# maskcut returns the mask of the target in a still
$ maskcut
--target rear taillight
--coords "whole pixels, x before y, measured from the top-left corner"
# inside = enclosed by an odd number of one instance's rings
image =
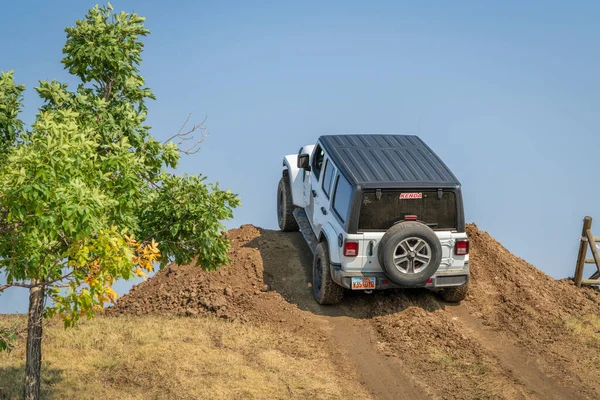
[[[465,255],[469,254],[469,241],[467,240],[461,240],[456,242],[455,250],[455,254],[458,255]]]
[[[406,220],[404,221],[417,221],[417,216],[415,215],[405,215],[404,219]]]
[[[347,241],[344,245],[344,256],[349,257],[354,257],[358,255],[358,242]]]

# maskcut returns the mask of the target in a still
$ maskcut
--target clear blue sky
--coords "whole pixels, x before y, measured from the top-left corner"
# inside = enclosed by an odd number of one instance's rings
[[[152,34],[147,38],[142,73],[159,99],[150,105],[149,121],[157,138],[165,138],[174,133],[190,111],[197,122],[208,116],[206,125],[210,133],[199,154],[182,160],[179,172],[200,173],[241,195],[243,204],[227,227],[248,223],[276,229],[275,194],[283,155],[296,152],[301,145],[313,143],[319,135],[338,133],[389,133],[418,134],[438,153],[463,183],[467,219],[488,231],[507,248],[556,278],[572,276],[583,216],[596,216],[600,235],[600,183],[597,177],[599,148],[600,84],[599,32],[600,3],[589,1],[352,2],[348,0],[336,2],[281,2],[113,1],[113,7],[145,15]],[[85,1],[2,1],[0,70],[14,69],[17,81],[27,85],[24,119],[30,124],[40,103],[32,89],[41,78],[73,82],[60,63],[65,27],[71,25],[96,3]],[[0,312],[24,311],[26,296],[19,288],[0,295]]]

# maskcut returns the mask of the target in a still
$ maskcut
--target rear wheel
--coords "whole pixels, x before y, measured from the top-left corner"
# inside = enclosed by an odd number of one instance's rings
[[[320,242],[317,247],[314,256],[312,274],[313,278],[312,283],[313,294],[316,301],[322,305],[330,305],[337,304],[342,300],[343,294],[343,288],[335,283],[331,276],[331,267],[329,255],[328,246],[326,242]]]
[[[443,301],[450,302],[459,302],[465,299],[467,295],[469,287],[469,281],[463,285],[455,287],[451,287],[442,289],[438,294]]]
[[[396,224],[387,231],[382,238],[379,245],[379,261],[386,274],[391,281],[402,286],[412,286],[424,284],[437,270],[440,264],[442,251],[440,242],[433,230],[424,224],[417,222],[408,221]]]
[[[286,171],[281,179],[280,179],[277,192],[277,212],[279,228],[283,231],[298,231],[298,225],[293,215],[294,206],[293,205],[290,185],[288,173]]]

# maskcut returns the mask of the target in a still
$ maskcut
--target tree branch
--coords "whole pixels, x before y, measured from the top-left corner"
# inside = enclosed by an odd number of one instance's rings
[[[37,285],[18,283],[9,283],[11,284],[7,284],[0,286],[0,292],[2,292],[6,289],[12,287],[20,287],[29,288],[29,289],[37,286]]]
[[[103,88],[104,94],[104,100],[108,102],[109,101],[112,90],[114,79],[111,77],[108,82],[106,86]]]
[[[148,240],[152,239],[156,235],[159,233],[161,233],[169,230],[169,228],[167,227],[164,228],[159,230],[153,233],[144,239],[143,239],[141,243],[148,243]]]
[[[207,117],[199,124],[193,125],[191,129],[184,132],[184,130],[190,119],[192,114],[190,113],[181,127],[177,134],[173,135],[163,142],[163,145],[171,141],[175,141],[175,143],[178,147],[179,152],[184,154],[189,155],[197,153],[200,149],[200,145],[204,140],[208,134],[204,125],[207,119]],[[194,141],[191,146],[185,149],[181,148],[184,143],[191,140],[195,140]],[[198,132],[201,134],[197,139],[193,136],[194,132]]]
[[[0,286],[0,293],[6,289],[12,287],[22,287],[32,289],[30,288],[40,287],[51,286],[58,282],[63,280],[67,278],[72,275],[75,271],[72,271],[56,279],[49,281],[38,282],[34,284],[28,284],[24,283],[16,282],[11,283]],[[54,286],[59,286],[58,284]]]

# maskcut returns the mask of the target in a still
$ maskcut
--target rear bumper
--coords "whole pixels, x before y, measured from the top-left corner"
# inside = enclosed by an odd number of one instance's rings
[[[376,290],[380,290],[396,288],[416,288],[439,289],[446,287],[453,287],[465,285],[469,280],[469,270],[468,263],[465,268],[457,270],[441,271],[436,272],[431,278],[431,281],[418,285],[405,286],[396,284],[390,281],[384,272],[351,272],[342,270],[341,266],[332,264],[331,269],[332,279],[339,285],[347,289],[351,289],[351,282],[353,277],[376,277]]]

